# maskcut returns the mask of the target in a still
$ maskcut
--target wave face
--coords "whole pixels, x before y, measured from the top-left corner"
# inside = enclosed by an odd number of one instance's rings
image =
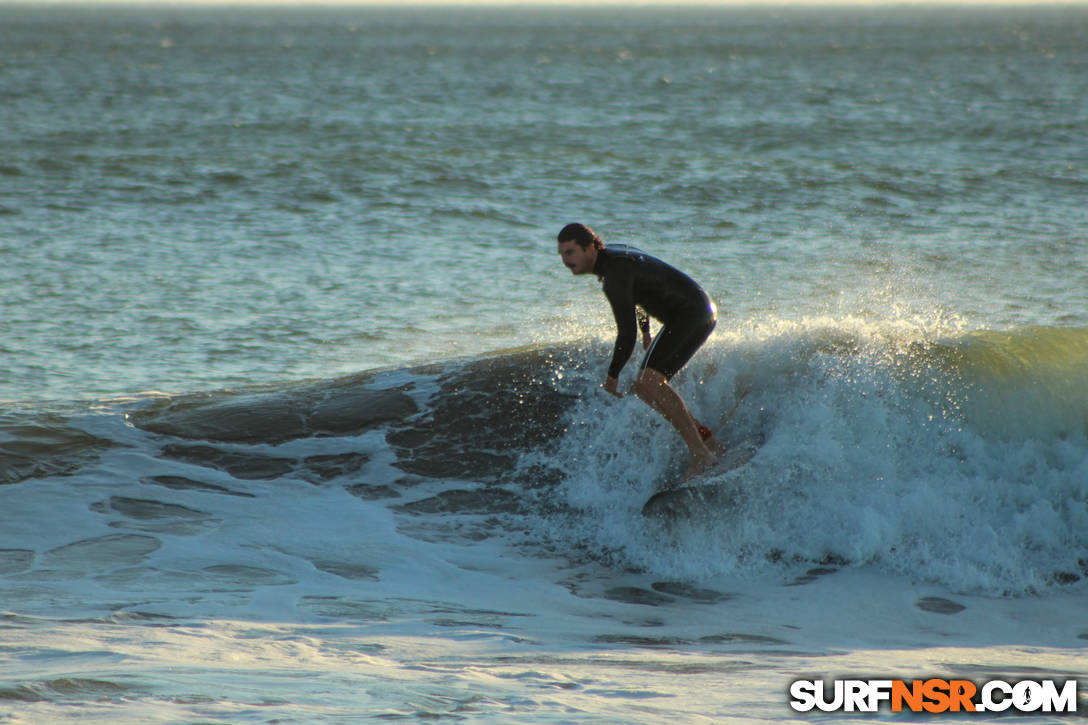
[[[734,505],[671,522],[642,518],[641,503],[685,467],[683,444],[667,425],[631,395],[617,402],[598,388],[608,347],[596,341],[523,349],[481,358],[280,386],[103,402],[89,409],[6,415],[0,423],[0,482],[21,487],[31,501],[41,482],[70,481],[77,502],[99,480],[80,517],[106,515],[112,528],[138,529],[140,547],[154,534],[192,535],[245,512],[237,500],[274,497],[300,483],[344,487],[366,511],[388,510],[411,537],[469,540],[511,535],[530,548],[575,559],[604,560],[673,579],[698,580],[729,572],[757,573],[801,562],[869,565],[966,592],[1018,594],[1074,584],[1088,572],[1088,329],[1035,328],[937,338],[903,325],[818,320],[801,323],[776,322],[718,334],[675,381],[701,421],[718,422],[744,397],[720,435],[727,444],[759,438],[762,445],[749,465],[704,481],[736,491]],[[49,555],[33,543],[7,546],[4,566],[22,572]],[[320,522],[301,522],[299,531],[318,531]],[[173,500],[178,495],[199,498],[200,506]]]

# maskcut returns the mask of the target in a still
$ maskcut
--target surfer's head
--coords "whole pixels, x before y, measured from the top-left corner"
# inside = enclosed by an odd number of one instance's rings
[[[558,234],[558,252],[564,265],[575,275],[587,274],[593,271],[597,258],[598,251],[604,248],[604,244],[598,235],[585,225],[575,223],[566,225]]]
[[[597,250],[605,248],[604,242],[592,229],[585,225],[578,223],[567,224],[558,234],[558,242],[561,244],[568,241],[573,241],[583,248],[592,247]]]

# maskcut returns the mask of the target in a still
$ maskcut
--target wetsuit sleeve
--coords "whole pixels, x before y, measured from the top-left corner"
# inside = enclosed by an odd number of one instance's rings
[[[609,377],[618,377],[622,369],[630,358],[635,346],[637,335],[636,315],[633,297],[633,279],[626,276],[616,278],[611,276],[605,281],[604,292],[611,305],[617,327],[617,336],[608,372]]]

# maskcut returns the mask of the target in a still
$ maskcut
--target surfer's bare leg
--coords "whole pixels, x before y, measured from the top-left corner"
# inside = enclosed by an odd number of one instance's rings
[[[656,410],[678,431],[688,448],[691,455],[691,464],[685,478],[697,475],[715,463],[716,457],[699,434],[698,424],[682,399],[670,385],[664,375],[658,371],[650,368],[645,368],[640,373],[632,388],[637,396]]]

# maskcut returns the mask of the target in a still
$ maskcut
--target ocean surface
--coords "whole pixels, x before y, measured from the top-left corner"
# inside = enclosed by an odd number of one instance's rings
[[[796,678],[1088,679],[1088,15],[1088,6],[793,8],[214,8],[1,5],[0,10],[0,723],[340,723],[379,720],[550,723],[857,721],[857,715],[793,713],[787,689]],[[680,438],[632,395],[617,401],[601,390],[615,328],[594,278],[572,278],[556,257],[555,232],[572,220],[673,262],[702,283],[721,310],[717,332],[674,382],[701,421],[725,424],[725,443],[757,446],[749,464],[703,479],[721,495],[680,517],[643,517],[641,504],[687,465]]]

